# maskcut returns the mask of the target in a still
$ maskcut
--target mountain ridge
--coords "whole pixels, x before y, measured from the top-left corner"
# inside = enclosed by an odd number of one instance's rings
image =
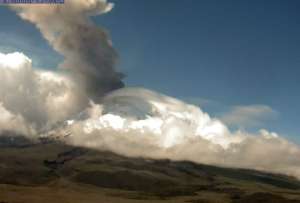
[[[166,159],[154,159],[139,157],[128,157],[107,151],[98,151],[80,147],[69,146],[59,142],[21,146],[8,146],[0,149],[0,190],[2,195],[0,201],[7,203],[18,202],[39,202],[41,197],[44,202],[50,202],[57,198],[55,202],[76,202],[80,200],[84,202],[160,202],[230,202],[234,203],[255,202],[300,202],[300,181],[292,177],[247,169],[225,168],[186,161],[174,161]],[[46,191],[39,194],[39,198],[35,197],[39,190]],[[79,191],[75,194],[67,191]]]

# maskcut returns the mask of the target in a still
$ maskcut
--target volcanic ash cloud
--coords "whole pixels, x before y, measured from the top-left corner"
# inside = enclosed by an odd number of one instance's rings
[[[88,17],[99,15],[112,10],[113,4],[108,3],[104,0],[67,0],[64,5],[17,5],[12,7],[22,19],[26,20],[34,24],[41,32],[44,37],[56,51],[64,56],[65,60],[60,66],[61,69],[69,73],[74,80],[79,83],[77,88],[82,90],[88,97],[97,100],[106,93],[124,86],[121,80],[123,76],[115,70],[117,55],[106,32],[102,29],[97,27]]]

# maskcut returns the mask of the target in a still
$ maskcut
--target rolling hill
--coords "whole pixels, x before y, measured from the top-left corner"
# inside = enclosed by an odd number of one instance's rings
[[[23,138],[10,139],[2,136],[0,152],[0,203],[20,203],[55,202],[59,203],[94,202],[178,202],[205,203],[225,202],[239,203],[250,202],[295,203],[300,202],[300,182],[294,178],[282,175],[263,172],[253,170],[226,168],[206,165],[185,161],[157,160],[138,157],[127,157],[106,151],[97,151],[65,145],[59,142],[30,143]]]

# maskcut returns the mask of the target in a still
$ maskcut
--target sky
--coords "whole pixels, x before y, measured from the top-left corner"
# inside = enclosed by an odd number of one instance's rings
[[[295,0],[252,0],[247,1],[229,0],[225,1],[219,0],[150,0],[110,0],[115,4],[115,8],[108,14],[92,19],[98,24],[106,28],[110,34],[114,45],[119,54],[118,69],[127,75],[125,81],[127,86],[140,86],[159,91],[198,105],[213,116],[217,116],[234,128],[243,128],[254,131],[263,128],[276,132],[300,144],[300,128],[298,124],[300,111],[299,103],[300,71],[300,2]],[[54,52],[34,26],[21,20],[12,12],[1,6],[0,11],[0,52],[8,52],[21,51],[33,59],[34,66],[47,69],[55,69],[62,60],[61,56]]]

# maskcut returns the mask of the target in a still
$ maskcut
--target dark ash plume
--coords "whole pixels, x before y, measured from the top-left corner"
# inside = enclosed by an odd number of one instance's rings
[[[105,13],[111,10],[113,5],[103,0],[66,0],[64,5],[19,5],[11,7],[16,11],[20,17],[36,25],[43,35],[48,41],[54,49],[65,57],[64,61],[59,67],[68,73],[79,87],[79,89],[91,99],[96,100],[105,94],[113,90],[123,87],[125,85],[122,81],[123,75],[115,70],[117,55],[106,32],[102,29],[96,26],[88,17]]]

